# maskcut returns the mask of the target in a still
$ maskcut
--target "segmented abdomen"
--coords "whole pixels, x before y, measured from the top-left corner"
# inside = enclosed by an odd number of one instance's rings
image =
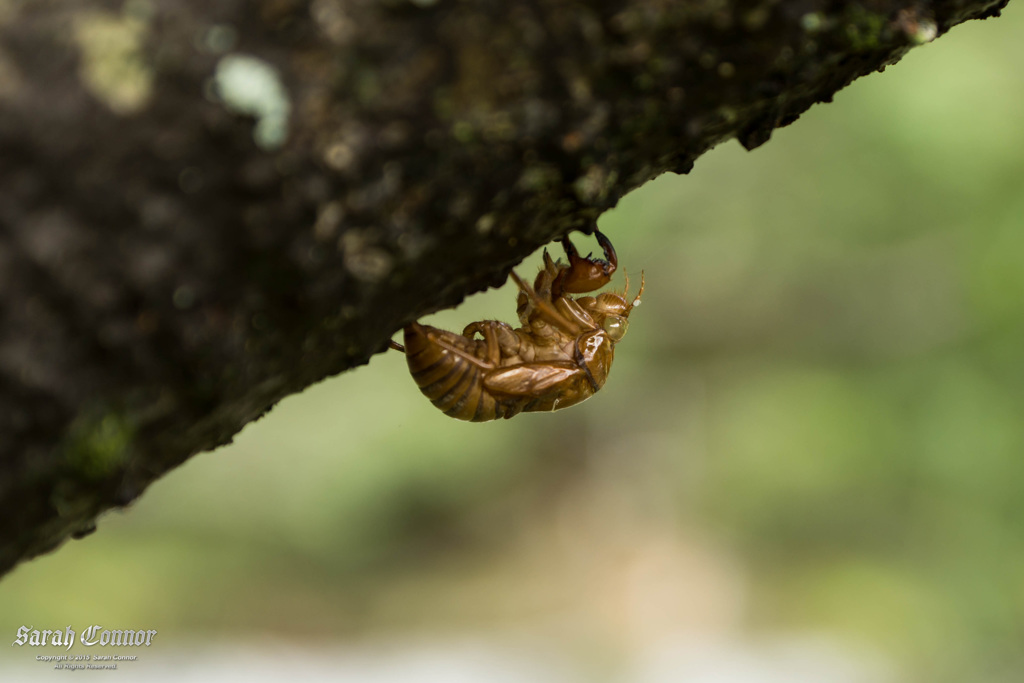
[[[461,335],[429,326],[415,323],[405,328],[404,340],[408,365],[413,378],[424,395],[445,414],[460,420],[480,422],[507,417],[520,411],[497,400],[483,388],[483,374],[487,371],[464,357],[437,343],[437,339],[471,356],[475,355],[476,342]]]

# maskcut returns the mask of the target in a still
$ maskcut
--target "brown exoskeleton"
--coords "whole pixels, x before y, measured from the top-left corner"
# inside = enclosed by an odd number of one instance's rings
[[[632,301],[628,300],[628,277],[624,294],[608,292],[576,298],[567,295],[593,292],[608,283],[617,266],[617,257],[609,239],[597,230],[593,231],[607,260],[580,257],[568,238],[561,239],[569,263],[553,262],[545,249],[543,267],[531,288],[512,271],[511,275],[520,289],[517,312],[522,326],[517,329],[498,321],[473,322],[459,334],[415,322],[404,329],[404,347],[392,341],[392,347],[405,352],[411,374],[423,393],[444,413],[457,419],[478,422],[511,417],[521,412],[551,411],[580,403],[604,386],[613,360],[614,346],[626,334],[628,318],[633,308],[638,305],[645,285],[642,276],[640,290]]]

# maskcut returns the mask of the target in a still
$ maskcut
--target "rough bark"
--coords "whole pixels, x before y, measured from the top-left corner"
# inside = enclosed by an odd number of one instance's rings
[[[102,510],[131,503],[148,484],[192,455],[223,444],[282,397],[370,359],[403,324],[504,280],[511,267],[534,249],[574,229],[586,229],[625,193],[664,171],[686,173],[700,153],[733,136],[750,149],[859,76],[882,68],[963,20],[996,15],[1006,0],[681,0],[620,0],[615,2],[436,0],[2,0],[0,4],[0,572],[91,530]]]

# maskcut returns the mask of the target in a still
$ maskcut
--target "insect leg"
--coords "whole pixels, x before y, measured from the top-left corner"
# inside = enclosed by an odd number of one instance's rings
[[[547,301],[538,297],[537,293],[513,271],[510,275],[539,313],[547,322],[567,334],[575,336],[582,332],[578,325],[560,313],[554,305]]]
[[[545,248],[543,255],[544,264],[534,281],[533,287],[537,297],[546,301],[553,301],[557,298],[552,295],[553,285],[558,281],[560,276],[567,267],[560,262],[556,263]],[[517,315],[522,325],[528,326],[532,317],[534,307],[530,298],[526,295],[526,291],[521,291],[517,299]]]
[[[482,335],[487,345],[486,358],[495,365],[499,364],[503,353],[510,356],[515,354],[518,350],[519,344],[519,339],[514,333],[509,325],[499,321],[481,321],[472,323],[463,330],[463,337],[472,338],[477,332]]]
[[[576,323],[584,329],[596,329],[598,326],[591,315],[575,300],[569,297],[562,297],[555,301],[555,306],[561,314]]]
[[[574,360],[577,366],[584,372],[593,391],[596,392],[600,389],[600,386],[595,379],[589,367],[586,363],[585,357],[579,345],[579,339],[574,346]]]
[[[484,386],[493,393],[509,396],[540,398],[550,393],[557,393],[568,390],[580,375],[581,371],[574,363],[566,361],[553,361],[549,362],[522,363],[506,368],[499,368],[484,376]]]
[[[405,353],[405,347],[401,344],[398,343],[393,340],[389,340],[389,348]]]

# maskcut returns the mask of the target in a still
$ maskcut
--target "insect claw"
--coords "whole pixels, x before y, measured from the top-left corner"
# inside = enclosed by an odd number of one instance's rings
[[[609,266],[610,266],[609,275],[617,268],[617,255],[608,237],[595,228],[594,234],[598,242],[603,250]]]
[[[578,252],[571,241],[567,236],[562,238],[561,243],[571,266],[575,266],[577,262],[582,260],[579,256]]]
[[[586,258],[580,257],[578,252],[568,237],[563,237],[562,242],[568,261],[568,266],[561,271],[552,286],[552,292],[555,297],[560,296],[564,293],[583,293],[593,291],[608,283],[617,267],[617,255],[608,238],[595,228],[593,232],[603,250],[606,260],[595,259],[591,251]]]

